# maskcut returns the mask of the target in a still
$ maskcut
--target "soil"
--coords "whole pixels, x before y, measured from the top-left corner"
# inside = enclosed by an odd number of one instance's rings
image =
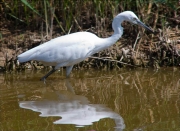
[[[118,42],[108,49],[100,52],[87,59],[74,67],[77,68],[120,68],[126,66],[130,67],[134,67],[138,66],[145,67],[151,66],[155,68],[158,68],[162,66],[180,66],[180,31],[178,26],[173,28],[169,28],[162,30],[158,29],[158,34],[153,35],[148,32],[144,32],[141,28],[130,33],[131,25],[125,23],[124,26],[126,26],[124,32],[123,36]],[[0,71],[9,71],[30,68],[35,69],[44,68],[41,63],[35,62],[31,62],[26,65],[26,64],[19,65],[17,61],[17,56],[23,52],[41,44],[51,39],[45,35],[47,34],[39,30],[24,29],[20,26],[13,27],[13,23],[9,23],[5,21],[1,21],[0,26],[1,26],[0,35]],[[52,37],[54,38],[63,35],[59,33],[58,28],[54,27],[54,31]],[[99,33],[101,37],[106,37],[110,36],[113,32],[107,32],[103,33]],[[91,32],[96,32],[95,30]]]

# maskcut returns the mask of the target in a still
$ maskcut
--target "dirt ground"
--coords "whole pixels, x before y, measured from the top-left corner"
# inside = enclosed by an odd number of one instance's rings
[[[115,67],[120,68],[124,66],[139,66],[144,67],[151,66],[155,68],[159,68],[161,66],[180,66],[180,30],[178,26],[174,28],[170,27],[164,30],[158,29],[157,28],[158,34],[155,35],[144,32],[142,29],[135,35],[128,34],[127,29],[125,28],[123,37],[114,45],[108,49],[95,54],[92,58],[89,58],[74,67],[78,68],[82,67],[87,68],[113,68]],[[25,51],[41,44],[49,40],[50,40],[46,35],[38,30],[31,31],[30,29],[14,29],[9,27],[8,23],[2,25],[1,31],[0,46],[0,64],[1,70],[6,70],[6,71],[19,69],[22,66],[18,64],[17,59],[17,55]],[[34,64],[30,63],[29,64],[28,68],[38,68],[43,66],[39,63]],[[62,35],[56,30],[53,33],[53,38],[57,37]],[[101,35],[105,37],[110,36],[113,32],[107,32]],[[27,66],[22,68],[28,67]]]

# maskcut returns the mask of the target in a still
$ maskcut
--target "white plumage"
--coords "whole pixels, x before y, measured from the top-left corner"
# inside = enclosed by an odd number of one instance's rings
[[[45,43],[27,51],[23,53],[18,56],[18,59],[20,63],[25,62],[32,60],[40,61],[41,62],[46,66],[54,66],[54,68],[47,74],[43,77],[42,76],[41,80],[44,80],[50,75],[54,72],[61,67],[65,66],[66,68],[66,76],[68,77],[73,67],[73,65],[78,63],[97,52],[108,48],[108,47],[112,45],[120,38],[123,33],[123,27],[122,29],[121,24],[124,20],[136,24],[138,24],[146,28],[152,32],[153,32],[151,29],[141,22],[133,12],[129,11],[125,11],[117,15],[114,19],[112,25],[114,32],[114,33],[111,37],[107,38],[100,38],[93,34],[88,32],[79,32],[66,35],[53,39]]]

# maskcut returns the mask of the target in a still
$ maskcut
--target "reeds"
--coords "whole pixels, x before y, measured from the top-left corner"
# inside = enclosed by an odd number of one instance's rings
[[[47,23],[52,20],[51,19],[52,15],[57,15],[55,16],[59,19],[57,20],[62,22],[66,30],[70,30],[69,29],[74,22],[74,18],[76,19],[80,26],[81,28],[82,26],[82,21],[87,14],[91,17],[95,17],[94,20],[96,19],[105,18],[109,18],[110,22],[113,17],[113,16],[122,11],[127,10],[131,10],[137,13],[140,17],[144,18],[153,16],[156,10],[163,11],[163,10],[166,12],[159,12],[160,15],[169,15],[171,18],[172,16],[171,12],[177,14],[178,8],[179,10],[178,2],[176,1],[154,0],[134,0],[136,1],[128,0],[114,0],[116,1],[107,0],[101,1],[103,0],[90,0],[92,1],[86,0],[79,0],[75,1],[71,0],[64,0],[60,1],[52,0],[44,0],[40,1],[32,0],[16,0],[10,1],[12,0],[7,0],[2,2],[2,8],[5,14],[9,20],[14,19],[15,19],[20,22],[30,23],[33,25],[32,21],[38,17],[43,18],[38,20],[40,26],[42,19]],[[145,15],[148,14],[148,16]]]

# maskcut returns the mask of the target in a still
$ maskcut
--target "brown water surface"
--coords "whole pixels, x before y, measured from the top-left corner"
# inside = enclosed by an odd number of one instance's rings
[[[46,84],[38,80],[47,72],[40,71],[32,72],[34,71],[29,71],[18,73],[12,73],[0,74],[0,131],[79,131],[159,131],[180,131],[180,69],[175,70],[172,68],[165,68],[158,71],[156,71],[149,69],[143,69],[103,71],[94,70],[78,71],[73,70],[70,79],[65,79],[65,72],[57,72],[55,73],[47,79]]]

